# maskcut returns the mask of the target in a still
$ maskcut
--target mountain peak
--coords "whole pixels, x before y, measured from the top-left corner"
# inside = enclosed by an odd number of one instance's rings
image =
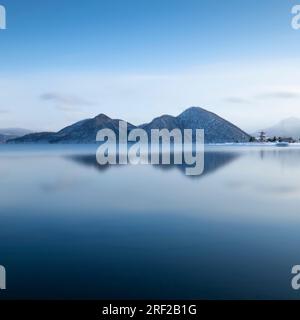
[[[200,107],[192,106],[176,117],[166,115],[156,118],[149,123],[141,126],[148,131],[152,129],[165,129],[172,130],[178,128],[182,130],[187,129],[195,130],[200,129],[204,129],[205,133],[205,142],[208,143],[242,142],[249,142],[250,136],[239,128],[215,114]]]
[[[98,120],[111,120],[111,118],[106,115],[102,113],[98,115],[93,119]]]
[[[188,108],[179,115],[188,114],[189,114],[201,112],[205,111],[209,112],[208,111],[200,107],[196,106],[192,106]]]

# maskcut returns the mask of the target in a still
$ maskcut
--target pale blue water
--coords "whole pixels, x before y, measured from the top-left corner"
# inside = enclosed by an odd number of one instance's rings
[[[102,168],[96,164],[93,146],[5,146],[0,148],[0,264],[5,266],[7,271],[7,292],[0,291],[0,298],[93,298],[138,298],[199,299],[300,298],[300,293],[291,289],[291,266],[300,263],[300,148],[252,147],[206,147],[205,174],[199,177],[187,177],[181,169],[176,167],[144,166],[117,166]]]

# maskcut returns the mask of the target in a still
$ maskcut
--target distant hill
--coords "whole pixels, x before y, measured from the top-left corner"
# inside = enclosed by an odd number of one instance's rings
[[[226,120],[213,113],[198,107],[193,107],[188,109],[178,116],[174,117],[169,115],[164,115],[151,121],[150,123],[139,126],[149,132],[152,129],[167,129],[171,130],[175,128],[184,129],[205,129],[205,143],[212,143],[248,142],[250,138],[248,134]],[[100,129],[108,128],[117,133],[120,120],[112,119],[102,113],[95,118],[83,120],[65,128],[56,133],[52,132],[38,133],[30,134],[20,138],[10,140],[8,143],[95,143],[96,135]],[[128,128],[129,131],[137,127],[129,123]]]
[[[32,131],[26,129],[18,128],[3,128],[5,129],[0,129],[0,143],[6,143],[6,141],[20,137],[31,133]]]
[[[300,119],[298,118],[292,117],[283,120],[277,124],[271,127],[267,128],[263,130],[269,138],[270,137],[275,137],[273,136],[280,137],[291,137],[295,139],[296,140],[300,139]],[[256,132],[255,134],[254,132],[254,136],[258,136],[260,132]]]
[[[0,127],[0,134],[5,135],[6,135],[23,136],[27,134],[29,134],[33,132],[33,131],[27,129],[19,128],[5,128],[1,129]]]

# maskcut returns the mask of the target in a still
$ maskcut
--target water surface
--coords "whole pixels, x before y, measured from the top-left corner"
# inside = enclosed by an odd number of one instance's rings
[[[161,299],[238,299],[300,298],[300,292],[293,291],[290,284],[292,266],[300,263],[300,211],[299,207],[300,191],[300,147],[293,148],[225,146],[206,147],[204,175],[197,177],[187,177],[183,168],[176,166],[112,166],[100,167],[96,162],[94,146],[22,146],[2,145],[0,149],[0,264],[5,266],[7,271],[7,291],[0,292],[0,298],[111,299],[145,298]]]

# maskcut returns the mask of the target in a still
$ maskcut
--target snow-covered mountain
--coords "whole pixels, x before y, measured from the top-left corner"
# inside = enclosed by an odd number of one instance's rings
[[[205,133],[205,143],[219,143],[242,142],[249,142],[250,136],[239,128],[231,123],[215,114],[204,109],[199,107],[191,107],[176,117],[165,115],[155,119],[151,122],[142,126],[142,128],[146,129],[148,132],[152,129],[161,129],[166,128],[170,130],[175,128],[184,129],[204,129]]]
[[[205,143],[247,142],[249,141],[250,137],[247,133],[243,131],[231,123],[215,114],[199,107],[191,107],[176,117],[165,115],[155,119],[149,123],[138,126],[149,132],[152,129],[167,129],[171,130],[175,128],[184,129],[205,129]],[[10,140],[9,143],[95,143],[96,135],[99,130],[106,128],[112,129],[117,134],[120,120],[112,119],[102,113],[93,119],[87,119],[76,123],[63,129],[57,133],[51,132],[30,134],[20,138]],[[128,131],[137,127],[128,122]]]
[[[58,132],[49,132],[35,133],[27,135],[26,136],[8,141],[8,143],[38,143],[42,144],[47,143],[55,144],[72,143],[76,144],[95,143],[96,141],[96,135],[99,130],[107,128],[112,130],[117,133],[119,126],[119,119],[112,119],[102,113],[94,118],[80,121],[74,124],[64,128]],[[131,130],[136,127],[128,123],[128,130]]]

